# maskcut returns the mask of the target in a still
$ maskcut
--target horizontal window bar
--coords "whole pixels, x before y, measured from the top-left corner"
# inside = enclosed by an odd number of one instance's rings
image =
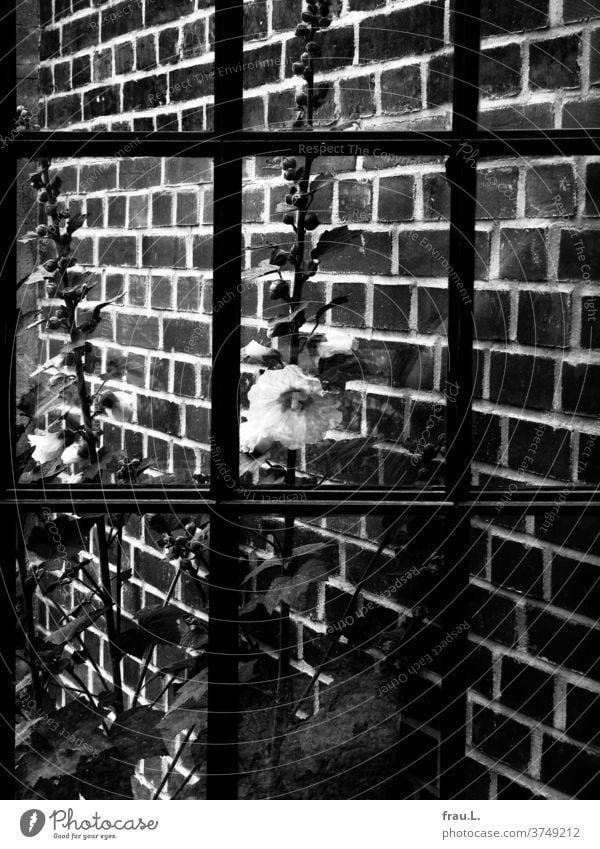
[[[33,157],[37,155],[115,155],[119,156],[220,155],[230,159],[251,154],[315,153],[325,155],[383,155],[396,153],[446,154],[458,147],[470,145],[473,149],[469,154],[474,157],[496,155],[516,156],[529,154],[544,155],[568,155],[597,153],[600,148],[600,127],[588,130],[511,130],[495,133],[483,132],[467,137],[450,132],[419,133],[415,132],[328,132],[325,137],[303,131],[268,133],[239,131],[222,140],[211,133],[172,134],[167,132],[146,134],[102,132],[95,134],[81,132],[21,133],[3,149],[4,154],[19,157]]]

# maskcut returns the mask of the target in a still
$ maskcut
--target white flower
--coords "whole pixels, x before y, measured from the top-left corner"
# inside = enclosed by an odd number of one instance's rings
[[[133,396],[123,392],[115,392],[111,391],[103,394],[97,403],[109,417],[121,422],[131,422],[134,414]]]
[[[45,463],[58,458],[64,449],[64,437],[61,431],[54,433],[43,433],[28,436],[29,442],[35,449],[32,455],[33,460],[41,464]]]
[[[70,474],[66,472],[62,472],[58,475],[58,479],[61,483],[69,485],[74,485],[82,483],[84,481],[84,477],[83,473],[74,474]]]
[[[351,354],[358,346],[358,340],[354,337],[348,335],[340,331],[328,329],[326,333],[322,334],[318,340],[316,346],[316,352],[318,357],[325,358],[340,354]]]
[[[283,369],[266,371],[258,379],[249,392],[250,405],[246,421],[240,427],[241,451],[246,452],[258,451],[263,453],[276,441],[289,449],[296,450],[304,445],[318,443],[328,430],[341,424],[342,415],[336,398],[323,390],[319,380],[305,375],[297,365],[287,365]]]
[[[88,456],[88,447],[86,443],[82,441],[76,441],[69,446],[62,452],[61,459],[65,465],[69,465],[77,463]]]
[[[253,340],[241,350],[241,361],[253,364],[266,365],[271,365],[281,363],[281,356],[278,350],[268,347],[262,345],[255,340]]]

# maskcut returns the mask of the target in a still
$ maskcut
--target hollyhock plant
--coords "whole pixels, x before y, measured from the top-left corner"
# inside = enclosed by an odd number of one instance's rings
[[[65,449],[64,435],[62,432],[50,433],[41,433],[30,435],[28,437],[29,442],[35,449],[32,455],[33,460],[39,464],[43,464],[53,460],[58,459]]]
[[[275,441],[291,450],[297,450],[305,445],[319,442],[329,430],[339,425],[342,420],[342,413],[339,407],[339,399],[334,395],[323,390],[319,379],[306,376],[297,365],[288,365],[281,369],[269,370],[261,375],[249,392],[250,405],[246,422],[242,423],[239,435],[243,452],[266,451]]]

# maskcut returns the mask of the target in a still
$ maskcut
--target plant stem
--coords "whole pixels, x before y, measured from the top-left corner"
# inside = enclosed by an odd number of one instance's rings
[[[17,535],[17,559],[23,607],[24,633],[26,646],[27,660],[30,670],[33,694],[36,706],[41,708],[43,696],[41,682],[38,672],[37,659],[35,649],[35,628],[32,603],[34,593],[29,591],[27,584],[27,571],[25,543],[19,529]]]
[[[152,798],[154,800],[160,799],[160,794],[163,788],[171,776],[183,752],[196,726],[195,722],[188,730],[185,735],[173,758],[167,771],[161,781]]]
[[[100,517],[96,522],[101,581],[107,607],[105,615],[108,642],[111,659],[111,667],[117,712],[122,712],[124,708],[120,663],[121,655],[116,644],[116,633],[113,606],[114,602],[112,597],[109,558],[109,551],[107,542],[104,518]]]

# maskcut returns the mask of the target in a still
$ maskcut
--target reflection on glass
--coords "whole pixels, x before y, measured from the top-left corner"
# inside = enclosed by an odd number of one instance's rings
[[[20,483],[33,484],[43,481],[73,485],[92,483],[146,484],[205,483],[208,470],[208,442],[210,358],[212,176],[210,160],[134,158],[22,162],[19,178],[19,288],[20,324],[16,345],[17,403],[17,476]]]
[[[440,695],[441,616],[443,612],[436,590],[441,560],[434,532],[443,522],[442,516],[421,520],[411,516],[397,523],[371,518],[342,517],[297,521],[293,527],[274,515],[243,523],[242,538],[247,560],[242,611],[242,634],[240,756],[240,798],[318,799],[363,798],[426,798],[437,793]]]
[[[207,671],[205,654],[208,620],[208,516],[190,516],[121,514],[80,518],[46,512],[23,515],[20,530],[18,560],[16,687],[16,776],[18,798],[78,799],[203,798],[205,794],[205,760]]]

